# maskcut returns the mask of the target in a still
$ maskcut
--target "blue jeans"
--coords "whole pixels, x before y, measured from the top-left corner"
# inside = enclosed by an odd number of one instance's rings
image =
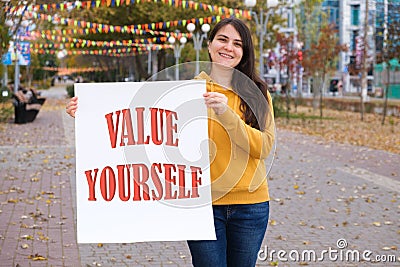
[[[269,215],[269,202],[262,202],[264,203],[250,204],[226,205],[217,205],[213,206],[215,228],[217,240],[188,241],[188,245],[192,256],[192,262],[195,267],[254,267],[256,263],[259,250],[261,246],[267,227]]]

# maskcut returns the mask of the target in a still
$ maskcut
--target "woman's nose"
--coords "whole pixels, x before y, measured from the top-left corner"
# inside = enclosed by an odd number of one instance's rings
[[[229,42],[228,41],[225,45],[225,49],[229,51],[232,51],[233,49],[233,43]]]

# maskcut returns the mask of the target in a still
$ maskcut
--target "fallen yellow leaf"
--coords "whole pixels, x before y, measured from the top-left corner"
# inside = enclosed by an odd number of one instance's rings
[[[42,256],[38,254],[34,254],[36,255],[29,255],[28,258],[34,261],[42,261],[47,260],[47,258]]]
[[[24,235],[20,237],[23,239],[30,240],[34,240],[34,237],[31,235]]]

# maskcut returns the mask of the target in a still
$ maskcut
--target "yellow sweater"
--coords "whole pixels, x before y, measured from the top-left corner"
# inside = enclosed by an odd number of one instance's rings
[[[270,104],[265,130],[261,131],[251,127],[244,122],[240,108],[240,97],[233,91],[213,82],[207,74],[202,72],[195,79],[207,79],[207,91],[218,92],[222,93],[227,96],[229,109],[221,115],[217,115],[210,109],[208,112],[209,139],[210,161],[210,171],[212,186],[213,205],[242,204],[258,203],[270,200],[267,182],[265,160],[271,152],[274,142],[275,135],[274,126],[273,110]],[[268,94],[269,103],[272,103],[271,96]]]

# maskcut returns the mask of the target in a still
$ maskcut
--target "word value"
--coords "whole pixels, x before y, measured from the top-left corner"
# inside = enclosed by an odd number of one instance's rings
[[[149,144],[151,138],[151,142],[156,145],[164,144],[170,146],[178,146],[178,138],[174,138],[174,136],[177,132],[177,125],[174,121],[178,119],[176,112],[164,109],[154,108],[149,108],[150,116],[150,130],[149,128],[150,135],[145,135],[145,128],[144,115],[145,107],[135,107],[136,117],[136,125],[132,123],[131,109],[125,109],[110,113],[105,115],[110,138],[111,146],[112,148],[116,148],[118,136],[120,140],[119,146],[142,145]],[[137,136],[135,139],[134,128],[136,130]],[[164,139],[164,133],[165,132],[166,136]],[[125,144],[125,138],[127,142]],[[121,124],[121,129],[119,128]]]

